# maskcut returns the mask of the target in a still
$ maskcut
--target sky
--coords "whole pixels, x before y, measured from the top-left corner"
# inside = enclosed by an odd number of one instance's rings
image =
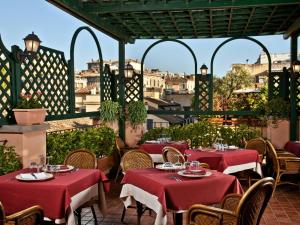
[[[1,0],[0,34],[3,42],[7,49],[10,49],[12,45],[17,45],[24,50],[23,38],[33,31],[41,40],[43,46],[50,47],[64,52],[67,60],[70,59],[70,45],[72,37],[77,28],[88,25],[75,18],[44,0]],[[145,60],[145,68],[157,68],[163,71],[177,72],[182,73],[194,73],[194,63],[192,57],[186,48],[176,43],[170,42],[164,42],[151,49]],[[214,64],[214,74],[219,75],[224,75],[230,68],[231,64],[236,63],[254,63],[261,52],[261,48],[253,42],[246,40],[235,40],[222,47],[216,56]],[[91,35],[87,31],[82,31],[78,36],[75,47],[75,68],[78,70],[87,69],[86,63],[92,59],[98,59],[96,45]],[[195,54],[198,62],[198,69],[204,62],[208,67],[210,72],[210,63],[211,57],[214,51],[225,39],[204,39],[182,40],[191,47]],[[265,45],[270,53],[288,53],[290,48],[290,40],[284,40],[282,35],[268,36],[254,37]],[[118,42],[97,30],[93,29],[100,43],[104,60],[118,60]],[[140,61],[146,49],[157,40],[136,40],[135,44],[126,44],[126,58],[137,59]]]

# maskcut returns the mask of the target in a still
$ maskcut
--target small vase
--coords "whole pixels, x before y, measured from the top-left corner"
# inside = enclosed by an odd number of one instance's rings
[[[13,109],[14,114],[16,121],[18,125],[30,125],[41,124],[45,121],[45,117],[47,113],[45,109],[41,108],[37,108],[39,109]]]

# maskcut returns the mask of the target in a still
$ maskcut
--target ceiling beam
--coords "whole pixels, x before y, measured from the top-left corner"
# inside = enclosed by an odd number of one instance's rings
[[[251,21],[253,16],[255,12],[255,9],[257,8],[252,8],[250,15],[248,18],[248,20],[243,32],[243,34],[245,34]]]
[[[169,11],[168,13],[170,17],[175,28],[180,35],[181,37],[182,35],[182,34],[180,30],[177,25],[176,21],[173,15],[172,16],[172,12]]]
[[[294,8],[294,10],[290,13],[288,17],[286,17],[286,19],[282,22],[280,26],[278,27],[277,32],[281,31],[281,30],[292,17],[295,16],[295,15],[299,9],[300,7],[300,5],[298,5],[298,6]]]
[[[231,8],[230,7],[229,17],[227,31],[227,35],[229,35],[231,29],[232,17],[233,16],[232,13],[233,9]]]
[[[275,6],[272,11],[270,15],[268,17],[263,26],[260,30],[259,33],[262,33],[272,18],[276,11],[278,7],[276,6]]]
[[[281,5],[299,4],[299,0],[245,0],[223,1],[186,1],[178,0],[164,1],[150,0],[143,3],[139,2],[134,3],[134,2],[125,3],[127,2],[123,0],[121,5],[119,1],[106,1],[102,3],[96,3],[84,2],[83,4],[86,11],[91,12],[98,14],[113,13],[138,12],[161,11],[165,11],[172,10],[170,11],[179,10],[197,10],[220,9],[232,8],[249,7],[259,7]]]
[[[300,16],[287,30],[283,35],[284,39],[287,39],[288,38],[295,33],[299,32],[300,30]]]
[[[100,20],[98,16],[86,13],[83,7],[82,8],[83,3],[78,4],[78,1],[74,0],[47,0],[48,2],[52,4],[71,15],[88,24],[98,30],[117,40],[121,40],[127,42],[133,43],[135,41],[130,37],[123,31],[121,27],[119,28],[114,27],[109,24],[105,22]]]

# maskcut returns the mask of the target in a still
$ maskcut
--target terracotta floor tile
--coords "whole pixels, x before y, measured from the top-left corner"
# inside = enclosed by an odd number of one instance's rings
[[[270,201],[268,206],[261,220],[260,225],[300,225],[300,190],[293,187],[291,188],[287,186],[280,186],[276,191],[274,196]],[[107,194],[108,214],[104,220],[97,209],[98,224],[105,225],[125,225],[120,221],[123,208],[123,204],[119,198],[119,194],[121,189],[121,185],[117,184],[112,184],[111,192]],[[124,221],[126,225],[136,225],[137,223],[136,213],[135,209],[127,209],[125,219]],[[94,225],[94,221],[89,209],[82,212],[82,225]],[[155,218],[155,213],[153,212],[151,217],[147,211],[142,217],[141,225],[150,225],[154,224]],[[168,225],[173,225],[172,214],[168,213]],[[184,225],[185,223],[185,217],[184,219]]]

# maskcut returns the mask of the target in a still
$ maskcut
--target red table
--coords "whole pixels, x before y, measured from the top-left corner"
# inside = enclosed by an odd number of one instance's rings
[[[211,176],[200,178],[189,178],[181,177],[173,172],[161,171],[157,169],[136,169],[127,171],[122,181],[123,185],[120,197],[124,200],[125,206],[129,205],[131,197],[155,211],[157,215],[155,224],[166,224],[166,214],[167,210],[178,212],[182,212],[188,209],[192,205],[197,203],[208,204],[220,203],[225,195],[231,193],[243,193],[242,189],[236,177],[213,171]],[[174,180],[173,176],[180,177],[181,181]]]
[[[103,187],[102,182],[107,181],[105,174],[99,170],[87,169],[80,169],[76,172],[58,173],[54,175],[54,179],[36,182],[25,182],[19,181],[14,177],[18,174],[28,172],[28,168],[23,170],[0,176],[0,200],[4,206],[7,214],[11,214],[34,205],[40,205],[44,208],[45,217],[55,221],[57,223],[66,222],[62,219],[69,216],[68,223],[72,224],[74,221],[73,211],[82,204],[92,198],[99,194],[99,206],[102,214],[106,214],[105,196],[103,192]]]
[[[300,157],[300,142],[296,142],[288,141],[284,147],[285,150],[294,154],[298,157]]]
[[[195,160],[201,162],[209,164],[210,168],[228,174],[248,169],[253,169],[261,175],[261,169],[260,165],[258,152],[255,150],[240,149],[234,150],[216,151],[212,151],[212,149],[200,150],[195,149],[193,150],[186,150],[185,153],[190,155],[189,160],[191,161]]]
[[[173,147],[177,149],[182,153],[184,153],[185,150],[188,149],[188,144],[186,143],[180,143],[177,142],[173,143],[145,143],[141,145],[140,145],[139,149],[143,150],[150,154],[154,162],[159,163],[159,162],[163,162],[162,153],[162,149],[167,146],[169,146]]]

